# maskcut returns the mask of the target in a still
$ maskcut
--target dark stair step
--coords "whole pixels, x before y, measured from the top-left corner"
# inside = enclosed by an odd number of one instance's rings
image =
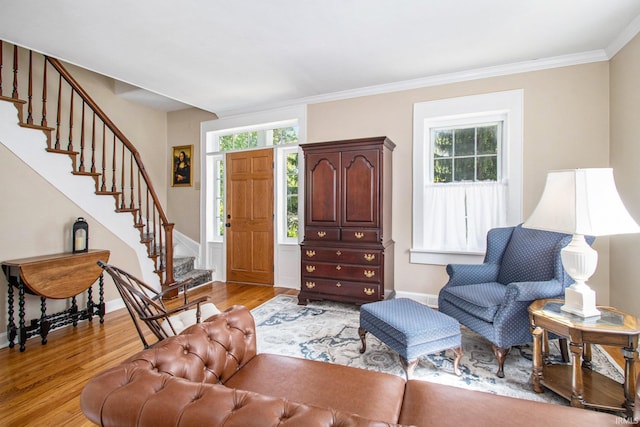
[[[212,281],[212,271],[210,270],[194,269],[194,263],[195,257],[176,257],[174,260],[174,278],[176,282],[191,278],[192,280],[188,287],[192,288]]]

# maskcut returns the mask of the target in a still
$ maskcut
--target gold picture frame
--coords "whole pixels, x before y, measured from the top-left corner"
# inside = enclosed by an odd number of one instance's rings
[[[193,181],[192,176],[192,169],[191,165],[193,150],[193,145],[186,145],[182,146],[176,146],[172,147],[172,187],[183,187],[192,186]]]

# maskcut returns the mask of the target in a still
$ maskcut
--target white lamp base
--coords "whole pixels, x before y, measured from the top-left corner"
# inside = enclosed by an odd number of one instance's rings
[[[598,316],[602,313],[597,309],[595,304],[596,296],[595,292],[587,284],[575,284],[565,289],[565,303],[561,308],[561,310],[584,318]]]
[[[561,257],[564,268],[570,277],[574,279],[575,283],[569,287],[565,289],[565,304],[560,308],[564,311],[584,318],[588,317],[599,316],[600,312],[596,308],[595,302],[596,298],[595,292],[585,283],[595,271],[597,264],[597,252],[589,246],[584,237],[584,235],[574,234],[570,243],[561,250]]]

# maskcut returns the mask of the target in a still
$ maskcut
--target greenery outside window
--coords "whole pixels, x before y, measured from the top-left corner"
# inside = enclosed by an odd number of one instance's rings
[[[278,160],[276,168],[276,182],[279,189],[276,193],[276,207],[278,214],[278,234],[280,243],[298,243],[298,158],[297,145],[299,141],[299,130],[296,119],[254,126],[229,129],[206,133],[207,167],[207,176],[208,188],[214,191],[207,193],[207,219],[214,227],[207,227],[207,241],[222,242],[224,234],[224,184],[225,180],[224,165],[224,153],[234,151],[272,147],[277,147],[276,154]]]
[[[207,202],[206,217],[207,223],[212,225],[207,228],[207,241],[217,242],[221,242],[224,234],[224,174],[225,174],[223,154],[208,154],[206,158],[207,180],[209,184],[210,194],[207,195]]]
[[[296,144],[299,142],[298,127],[296,123],[282,122],[281,123],[269,124],[261,126],[242,129],[232,129],[224,131],[215,132],[207,136],[207,152],[225,152],[291,144]]]
[[[298,238],[298,153],[288,153],[286,157],[287,190],[286,194],[287,202],[287,228],[287,237],[292,238]]]
[[[478,125],[471,127],[449,128],[431,128],[431,139],[433,143],[433,183],[468,182],[485,182],[490,181],[495,182],[499,180],[499,153],[502,131],[502,122]]]
[[[522,174],[523,90],[509,91],[423,102],[414,104],[413,183],[413,211],[411,263],[430,264],[467,263],[481,262],[485,249],[487,231],[491,228],[521,223]]]
[[[277,149],[277,172],[279,191],[282,195],[282,203],[278,200],[278,213],[279,243],[285,243],[298,244],[299,222],[298,202],[299,198],[299,172],[298,165],[299,155],[297,146],[288,146]]]

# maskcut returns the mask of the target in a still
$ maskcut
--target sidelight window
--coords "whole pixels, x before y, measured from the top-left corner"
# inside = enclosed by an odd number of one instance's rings
[[[279,243],[298,243],[298,153],[299,133],[298,120],[287,120],[252,126],[226,129],[206,133],[206,156],[208,192],[207,197],[207,223],[213,226],[207,228],[207,240],[214,242],[222,242],[224,234],[224,200],[224,153],[234,151],[263,148],[274,147],[276,151],[276,182],[278,187],[276,191],[276,206]]]

